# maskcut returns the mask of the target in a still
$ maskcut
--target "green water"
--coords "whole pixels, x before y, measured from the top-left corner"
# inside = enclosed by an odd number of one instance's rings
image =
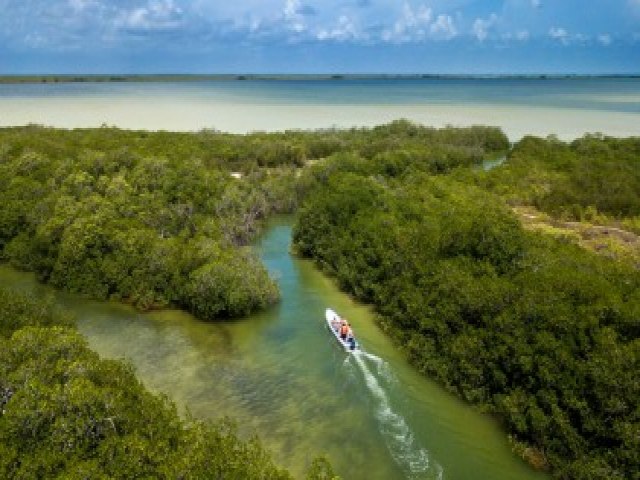
[[[338,291],[332,281],[319,273],[312,263],[289,255],[291,228],[288,218],[273,223],[257,247],[264,262],[281,286],[282,302],[270,310],[235,323],[205,324],[178,310],[140,314],[123,305],[88,301],[71,295],[55,294],[58,301],[76,314],[79,327],[95,350],[107,357],[126,358],[134,364],[140,378],[152,390],[164,392],[182,408],[187,408],[197,417],[215,418],[226,415],[236,418],[244,433],[257,433],[279,462],[299,475],[316,454],[326,454],[344,479],[488,479],[495,480],[548,478],[531,470],[510,452],[505,435],[491,419],[474,411],[414,371],[374,324],[370,310]],[[325,328],[324,311],[329,305],[350,320],[366,353],[356,358],[343,352]],[[0,267],[0,284],[43,294],[53,290],[37,284],[31,275]]]

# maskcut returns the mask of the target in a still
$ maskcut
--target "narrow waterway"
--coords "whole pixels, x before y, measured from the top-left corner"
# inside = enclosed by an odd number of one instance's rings
[[[388,480],[408,478],[461,480],[472,479],[542,479],[547,477],[530,469],[511,453],[506,437],[493,420],[474,411],[413,370],[375,325],[370,309],[351,300],[309,262],[290,255],[291,219],[279,219],[272,224],[256,247],[267,268],[280,284],[283,301],[272,309],[243,320],[221,324],[206,324],[178,310],[140,314],[120,304],[90,301],[58,293],[36,283],[33,276],[0,266],[0,284],[39,294],[53,293],[57,301],[75,313],[80,330],[88,337],[91,347],[106,357],[129,359],[148,388],[164,393],[195,416],[209,418],[232,416],[246,434],[257,433],[279,463],[299,475],[316,454],[327,455],[338,473],[346,479]],[[330,306],[349,319],[366,353],[354,356],[343,352],[324,326],[324,309]]]

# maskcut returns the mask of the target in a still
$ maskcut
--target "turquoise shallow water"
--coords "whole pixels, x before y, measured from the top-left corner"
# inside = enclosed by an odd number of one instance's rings
[[[388,105],[401,104],[475,104],[520,105],[573,108],[588,110],[640,113],[640,79],[632,78],[553,78],[549,79],[517,78],[368,79],[316,80],[271,80],[123,83],[0,84],[0,97],[29,98],[71,97],[76,95],[98,97],[117,95],[147,96],[156,97],[172,92],[178,95],[213,100],[224,100],[245,103],[265,102],[275,104],[311,104],[359,105],[376,104]]]
[[[0,127],[36,123],[67,128],[99,126],[104,123],[134,129],[198,130],[204,128],[240,133],[256,130],[270,131],[297,128],[315,128],[365,126],[383,123],[399,118],[406,118],[432,126],[481,124],[501,126],[513,141],[529,133],[541,135],[554,134],[570,140],[587,132],[599,132],[619,136],[640,135],[640,78],[555,78],[547,79],[519,78],[371,79],[317,80],[270,80],[145,83],[0,84]]]
[[[179,310],[140,314],[120,304],[87,301],[70,295],[56,294],[57,300],[76,314],[80,330],[87,336],[92,347],[104,356],[131,360],[143,382],[153,390],[164,392],[183,409],[189,409],[196,417],[213,418],[228,415],[236,419],[246,434],[257,433],[279,462],[299,475],[315,454],[326,454],[344,479],[450,479],[530,480],[548,478],[531,470],[510,452],[506,437],[491,418],[478,413],[414,371],[374,324],[371,311],[338,291],[332,280],[319,273],[312,263],[288,254],[291,230],[289,218],[274,222],[256,248],[272,275],[278,280],[282,293],[281,303],[265,312],[239,321],[220,324],[206,324]],[[323,312],[329,305],[349,319],[366,353],[357,356],[346,354],[326,329]],[[42,294],[53,291],[34,282],[33,276],[1,267],[0,284]]]

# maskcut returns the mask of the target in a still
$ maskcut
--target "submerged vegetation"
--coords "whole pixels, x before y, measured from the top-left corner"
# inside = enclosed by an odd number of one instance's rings
[[[486,175],[461,170],[450,176],[429,176],[418,162],[409,162],[405,168],[382,172],[375,161],[354,157],[310,171],[310,194],[299,214],[293,240],[301,254],[314,258],[320,267],[335,276],[342,288],[377,306],[382,326],[403,346],[414,366],[472,403],[478,404],[501,418],[522,455],[541,468],[550,466],[558,478],[599,479],[636,478],[640,463],[637,371],[640,365],[640,271],[597,256],[569,242],[526,231],[503,198],[488,189],[506,196],[531,194],[540,208],[561,212],[594,206],[613,215],[634,214],[639,195],[636,184],[638,168],[628,174],[639,159],[636,140],[618,141],[588,137],[569,146],[550,140],[526,139],[516,146],[505,165]],[[622,164],[602,169],[585,164],[589,156],[568,153],[586,143],[597,152],[614,145]],[[595,186],[585,192],[579,185],[566,193],[564,185],[582,181]],[[526,158],[538,159],[541,147],[549,168],[532,161],[529,170]],[[541,175],[553,186],[542,193],[536,187]],[[615,200],[601,193],[611,178]],[[569,180],[579,167],[586,174],[578,180]],[[616,168],[623,173],[610,178]]]
[[[256,438],[245,440],[239,438],[233,425],[226,420],[215,423],[179,418],[175,406],[165,397],[149,393],[136,378],[130,366],[120,361],[102,359],[87,347],[86,340],[73,328],[68,316],[47,302],[0,289],[0,478],[45,478],[114,478],[205,479],[214,478],[237,479],[291,479],[289,473],[273,464],[268,454]],[[316,459],[309,468],[307,479],[334,479],[330,466],[323,459]]]

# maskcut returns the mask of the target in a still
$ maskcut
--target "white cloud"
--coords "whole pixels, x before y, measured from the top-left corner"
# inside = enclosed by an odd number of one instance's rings
[[[451,16],[442,14],[437,17],[436,21],[432,24],[430,28],[430,32],[434,37],[438,38],[442,38],[447,40],[452,38],[457,35],[457,30],[454,24]]]
[[[570,33],[565,29],[561,27],[552,27],[548,33],[549,37],[559,42],[565,46],[572,44],[573,45],[581,45],[585,46],[593,43],[594,37],[590,35],[583,33]],[[599,41],[598,37],[594,38]]]
[[[333,40],[344,41],[361,37],[361,36],[354,22],[350,18],[345,15],[339,16],[339,18],[335,27],[328,29],[320,29],[316,35],[317,40]]]
[[[606,34],[599,34],[597,38],[598,42],[604,46],[608,46],[612,43],[612,39],[610,34],[604,33]]]
[[[454,24],[453,18],[449,15],[441,14],[434,18],[432,9],[423,4],[414,9],[409,4],[405,2],[400,15],[391,27],[384,28],[380,35],[380,40],[391,43],[397,43],[420,42],[430,39],[437,40],[449,40],[457,35],[457,30]]]
[[[149,0],[145,6],[126,11],[122,11],[115,22],[116,27],[128,30],[141,31],[171,30],[181,27],[183,24],[182,18],[183,12],[181,8],[175,4],[173,0]]]
[[[432,15],[432,10],[424,5],[420,5],[415,11],[409,4],[405,2],[400,17],[394,23],[392,27],[385,29],[382,33],[382,40],[389,42],[394,42],[399,43],[422,39],[427,35],[431,21]]]
[[[268,45],[320,41],[375,45],[384,43],[401,44],[443,42],[458,36],[463,31],[467,42],[493,42],[497,45],[528,43],[532,48],[552,41],[560,45],[583,46],[598,45],[616,47],[628,42],[640,42],[637,25],[619,26],[612,20],[597,23],[579,22],[582,12],[577,8],[559,8],[552,2],[541,0],[502,0],[503,9],[477,16],[469,0],[248,0],[226,2],[214,0],[48,0],[0,0],[6,14],[0,17],[0,41],[9,46],[25,45],[44,50],[68,48],[125,48],[142,45],[147,41],[171,47],[202,49],[221,44]],[[619,17],[622,11],[632,19],[640,12],[640,0],[615,0]],[[613,6],[601,16],[612,15]],[[569,10],[576,13],[577,19],[568,15]]]
[[[317,11],[306,32],[319,41],[351,41],[371,44],[382,43],[402,44],[451,39],[457,35],[457,30],[452,17],[446,14],[434,15],[432,9],[423,4],[413,4],[406,2],[394,8],[390,2],[386,3],[379,2],[370,4],[369,9],[378,9],[374,12],[369,11],[365,12],[353,7],[353,2],[349,2],[350,7],[338,9],[340,15],[328,21],[325,11]],[[296,5],[291,5],[289,12],[295,11]]]
[[[525,30],[521,30],[516,32],[508,32],[501,34],[500,38],[505,41],[512,41],[514,40],[523,42],[528,40],[530,37],[529,31]]]
[[[475,37],[481,42],[482,42],[487,38],[488,34],[488,29],[492,28],[496,24],[498,20],[498,16],[493,12],[487,19],[477,18],[473,24],[472,31]]]
[[[551,27],[548,33],[549,36],[554,39],[560,41],[563,45],[567,45],[569,41],[569,35],[567,31],[563,28],[559,27]]]
[[[97,5],[97,2],[94,0],[68,0],[68,3],[70,7],[74,10],[75,13],[80,12],[88,8],[89,7]]]
[[[285,6],[283,12],[284,18],[290,29],[297,33],[303,33],[307,28],[307,26],[303,16],[300,12],[302,8],[301,2],[298,0],[286,0]]]
[[[584,34],[580,33],[578,33],[574,35],[569,39],[577,43],[586,44],[590,41],[590,39],[589,35]]]
[[[32,48],[39,48],[45,46],[47,43],[47,39],[43,36],[37,32],[29,33],[24,37],[24,44]]]
[[[298,14],[299,9],[301,8],[301,4],[299,0],[286,0],[284,10],[284,14],[285,18],[290,19],[294,19]]]

